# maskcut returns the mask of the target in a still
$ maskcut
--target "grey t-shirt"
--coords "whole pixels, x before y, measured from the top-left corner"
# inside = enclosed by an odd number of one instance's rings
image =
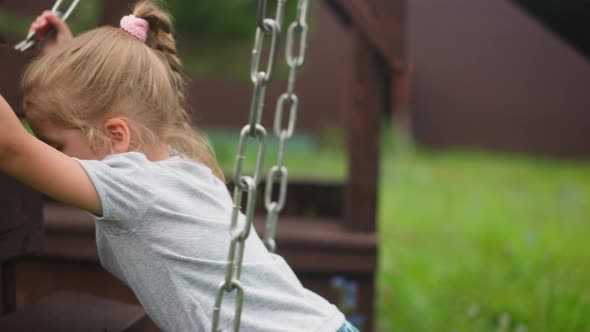
[[[208,167],[177,156],[151,163],[142,153],[129,152],[112,155],[102,160],[77,160],[89,175],[99,195],[103,209],[103,216],[96,218],[96,236],[99,255],[102,266],[129,286],[134,292],[150,317],[165,331],[210,331],[212,314],[217,287],[224,278],[229,242],[229,225],[232,201],[225,184],[213,175]],[[282,257],[269,253],[254,230],[247,240],[241,279],[245,292],[241,331],[336,331],[344,322],[344,316],[337,308],[316,294],[304,288]],[[226,295],[223,300],[222,327],[230,328],[235,306],[235,292]],[[241,224],[244,218],[240,215]]]

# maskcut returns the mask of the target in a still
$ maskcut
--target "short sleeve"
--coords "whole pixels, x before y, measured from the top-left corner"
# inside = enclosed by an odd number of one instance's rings
[[[139,153],[125,153],[110,156],[102,160],[81,160],[73,157],[85,170],[95,187],[102,205],[102,216],[95,216],[98,222],[103,222],[103,226],[111,229],[113,233],[124,233],[135,230],[152,204],[155,196],[149,182],[151,169],[148,161],[144,155]]]

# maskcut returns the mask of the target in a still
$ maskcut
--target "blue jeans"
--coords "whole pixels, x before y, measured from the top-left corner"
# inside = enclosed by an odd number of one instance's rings
[[[359,332],[359,330],[350,323],[347,321],[346,320],[342,327],[339,328],[337,332]]]

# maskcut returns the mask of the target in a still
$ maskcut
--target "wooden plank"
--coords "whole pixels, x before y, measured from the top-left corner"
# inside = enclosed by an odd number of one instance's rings
[[[41,195],[11,178],[0,174],[0,209],[2,213],[0,225],[0,262],[12,258],[16,257],[39,248],[42,243],[41,217]],[[5,45],[0,48],[0,72],[2,76],[0,83],[0,90],[3,96],[18,114],[21,110],[22,97],[19,90],[19,80],[26,65],[30,60],[32,55],[24,55]]]
[[[348,117],[349,175],[347,193],[344,209],[345,213],[345,224],[348,229],[354,230],[375,231],[377,200],[377,191],[379,168],[380,133],[382,117],[389,103],[389,86],[391,78],[382,59],[371,46],[370,42],[358,31],[352,32],[354,59],[354,81],[352,85],[352,98]]]
[[[33,52],[24,53],[14,50],[11,44],[10,45],[11,40],[2,36],[0,39],[4,40],[6,43],[0,45],[0,67],[0,73],[2,73],[2,79],[0,79],[0,90],[3,96],[19,116],[22,116],[22,95],[19,89],[19,83],[26,66],[32,59],[34,55]]]
[[[376,268],[377,243],[377,237],[375,233],[361,233],[343,228],[339,219],[283,217],[279,222],[277,229],[278,252],[296,269],[303,271],[330,271],[371,272]],[[44,250],[36,255],[37,257],[70,259],[82,261],[98,261],[95,238],[95,227],[93,219],[85,212],[55,203],[45,205],[45,224],[47,240]],[[260,235],[264,227],[264,215],[255,219],[255,226]]]
[[[361,309],[360,309],[364,319],[363,321],[363,325],[360,330],[369,332],[371,331],[375,331],[375,303],[376,299],[375,294],[375,275],[370,275],[372,276],[367,276],[359,280],[358,298],[357,302],[361,304]]]
[[[403,72],[405,65],[405,22],[406,0],[326,0],[335,11],[341,15],[345,15],[344,20],[352,25],[352,28],[357,30],[362,33],[369,43],[385,60],[390,70],[397,72]]]
[[[345,189],[345,185],[343,181],[310,180],[298,179],[290,179],[288,186],[288,197],[281,216],[292,216],[333,219],[334,218],[341,218],[343,214],[341,208]],[[266,210],[264,204],[264,190],[257,190],[256,211],[257,214],[265,214]],[[279,192],[279,184],[275,183],[273,191],[275,194]],[[258,188],[265,188],[267,182],[263,180],[260,184]],[[233,184],[229,183],[228,188],[233,193]],[[226,176],[226,178],[231,178],[231,176]],[[245,199],[243,208],[245,209]]]
[[[15,261],[15,277],[18,281],[17,286],[17,309],[34,303],[56,291],[61,290],[73,290],[65,288],[62,281],[63,277],[63,273],[58,267],[47,260],[39,260],[35,266],[27,265],[33,258],[28,257],[19,259]]]
[[[43,243],[43,234],[41,226],[42,218],[41,209],[42,199],[41,195],[30,188],[24,186],[13,179],[0,174],[0,209],[2,213],[0,225],[0,262],[39,250]]]
[[[15,262],[15,273],[18,281],[17,290],[17,309],[34,303],[55,292],[61,290],[96,296],[119,302],[135,305],[141,305],[132,290],[126,285],[103,268],[99,262],[82,262],[74,260],[26,257]]]
[[[12,312],[16,309],[16,285],[14,264],[11,259],[37,250],[41,247],[43,240],[41,225],[42,218],[41,213],[41,195],[11,178],[0,174],[0,210],[2,214],[0,221],[0,315]],[[32,55],[25,55],[12,49],[5,37],[0,37],[1,44],[0,49],[0,72],[2,76],[0,83],[0,90],[3,96],[18,114],[21,109],[21,97],[19,89],[19,80],[26,64],[30,61]]]
[[[150,323],[149,319],[141,307],[119,303],[95,297],[66,292],[57,292],[40,301],[6,317],[0,319],[0,330],[5,331],[52,331],[59,332],[94,331],[98,332],[105,331],[141,331]]]
[[[8,314],[14,312],[16,309],[16,282],[15,277],[14,262],[11,261],[2,263],[0,269],[0,288],[1,286],[0,295],[0,316]]]
[[[4,263],[0,262],[0,316],[1,316],[7,313],[5,310],[6,305],[5,304],[4,297],[6,292],[4,289],[5,280],[4,273],[5,270]]]

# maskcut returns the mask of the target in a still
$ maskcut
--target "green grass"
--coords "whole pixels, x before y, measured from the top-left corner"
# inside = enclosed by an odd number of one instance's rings
[[[390,131],[385,131],[380,184],[379,225],[378,318],[379,331],[419,332],[448,331],[515,332],[534,331],[579,332],[590,331],[590,244],[590,188],[590,162],[561,161],[472,151],[435,152],[422,150],[396,154]],[[342,179],[348,171],[341,141],[329,134],[327,138],[319,141],[301,135],[289,147],[287,164],[291,174],[302,177]],[[229,137],[213,132],[212,137],[221,153],[219,157],[225,169],[231,170],[238,136]],[[276,155],[270,147],[269,162]],[[247,156],[254,156],[253,148]]]
[[[379,218],[380,247],[379,296],[379,320],[384,331],[590,331],[590,248],[586,241],[590,236],[590,163],[554,161],[472,152],[450,152],[444,153],[420,152],[414,156],[396,157],[388,156],[383,162]]]
[[[329,133],[320,138],[300,133],[287,142],[284,165],[289,169],[289,179],[312,179],[334,181],[343,180],[347,173],[347,166],[346,156],[343,152],[343,144],[336,134]],[[218,129],[206,131],[213,144],[217,159],[229,179],[233,172],[239,138],[239,129],[231,130]],[[267,128],[268,131],[264,164],[265,173],[277,162],[278,148],[278,142],[271,128]],[[247,145],[244,164],[244,174],[251,175],[255,166],[258,141],[250,140]]]

